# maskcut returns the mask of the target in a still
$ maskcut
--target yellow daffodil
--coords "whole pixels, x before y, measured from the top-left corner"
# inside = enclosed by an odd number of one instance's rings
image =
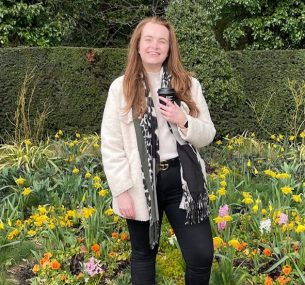
[[[222,181],[220,181],[220,186],[222,187],[226,187],[227,185],[226,181],[224,180]]]
[[[285,172],[286,173],[277,173],[276,176],[277,179],[286,179],[290,178],[290,174],[289,174]]]
[[[80,138],[81,137],[80,133],[77,133],[75,134],[76,138]]]
[[[259,208],[257,204],[255,204],[252,208],[252,210],[255,214],[257,212]]]
[[[94,184],[93,182],[93,187],[97,189],[101,188],[102,187],[101,183],[97,182],[95,182]]]
[[[214,222],[218,224],[219,223],[223,221],[223,218],[219,216],[218,216],[212,220],[216,221]]]
[[[15,180],[16,184],[20,186],[23,186],[24,185],[26,180],[24,178],[20,177],[19,178]]]
[[[27,235],[32,236],[36,235],[36,231],[34,230],[28,230],[27,233]]]
[[[94,214],[96,210],[92,208],[88,208],[84,207],[82,210],[82,215],[83,213],[84,218],[89,218]]]
[[[295,136],[291,135],[289,137],[289,141],[294,141],[295,140]]]
[[[305,226],[300,224],[299,224],[295,230],[296,233],[301,233],[305,231]]]
[[[107,195],[108,191],[105,189],[103,189],[98,192],[99,196],[103,197],[103,196]]]
[[[63,135],[63,131],[62,130],[58,130],[58,134],[61,135]]]
[[[283,192],[286,196],[287,195],[292,193],[293,188],[289,186],[283,186],[285,187],[281,187],[282,194]]]
[[[253,204],[254,202],[252,198],[250,197],[246,197],[248,198],[244,198],[242,201],[243,203],[248,204]]]
[[[79,169],[75,167],[72,171],[73,174],[76,175],[79,173]]]
[[[219,188],[221,189],[217,190],[217,194],[221,196],[224,196],[226,193],[227,192],[225,188],[221,187],[223,188]]]
[[[93,177],[93,180],[96,184],[96,182],[100,182],[101,180],[101,178],[97,175]]]
[[[87,179],[88,179],[92,176],[90,172],[86,172],[85,177]]]
[[[296,202],[298,203],[302,202],[301,195],[300,194],[298,195],[292,195],[292,199]]]
[[[224,221],[229,222],[233,220],[233,218],[231,216],[227,215],[223,217]]]
[[[265,175],[269,176],[273,178],[277,177],[276,176],[276,172],[273,171],[269,169],[265,170],[264,171]]]
[[[32,143],[29,139],[25,139],[27,140],[24,140],[24,143],[28,146],[32,145]]]
[[[231,239],[228,243],[228,244],[236,249],[237,249],[239,245],[239,241],[236,239]]]
[[[247,162],[247,167],[251,167],[252,165],[251,161],[249,159]]]
[[[211,194],[209,196],[209,200],[211,201],[215,201],[217,197],[215,196],[217,195]]]
[[[1,220],[0,223],[0,230],[4,230],[5,228],[5,226],[3,222]]]
[[[22,195],[27,196],[33,191],[28,187],[27,188],[23,188]]]
[[[104,215],[110,216],[114,214],[113,209],[110,208],[108,209],[104,212],[106,214]]]
[[[230,169],[228,167],[224,166],[221,170],[222,174],[226,175],[230,173]]]
[[[222,143],[222,141],[221,140],[217,140],[216,143],[217,145],[221,145]]]

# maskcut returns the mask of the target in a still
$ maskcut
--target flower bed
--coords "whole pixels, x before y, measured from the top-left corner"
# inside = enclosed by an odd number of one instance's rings
[[[130,277],[128,272],[130,248],[128,234],[125,221],[113,214],[109,190],[103,173],[99,151],[100,141],[97,135],[82,135],[77,133],[74,138],[65,138],[62,131],[58,131],[54,138],[35,144],[28,140],[13,144],[0,145],[0,247],[7,250],[15,244],[31,240],[37,248],[28,259],[31,266],[31,284],[130,284]],[[273,135],[270,141],[263,141],[252,135],[243,135],[231,138],[226,137],[204,150],[203,156],[207,162],[212,231],[214,239],[215,257],[210,284],[305,284],[305,223],[303,206],[305,183],[305,130],[296,137],[285,137],[281,135]],[[160,250],[157,261],[158,284],[183,284],[183,269],[185,265],[178,251],[178,245],[173,232],[166,220],[162,231]]]

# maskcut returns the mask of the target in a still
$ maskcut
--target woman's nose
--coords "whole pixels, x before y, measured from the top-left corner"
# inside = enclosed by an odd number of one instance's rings
[[[151,41],[151,46],[152,48],[157,49],[158,47],[158,42],[156,40],[152,40],[154,41]]]

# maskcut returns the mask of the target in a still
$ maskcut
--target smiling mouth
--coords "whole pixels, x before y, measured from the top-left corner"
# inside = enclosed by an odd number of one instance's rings
[[[159,55],[159,53],[153,52],[149,52],[148,54],[150,55],[157,56]]]

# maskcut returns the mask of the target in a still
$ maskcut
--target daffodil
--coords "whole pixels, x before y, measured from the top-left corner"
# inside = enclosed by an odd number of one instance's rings
[[[108,209],[104,212],[105,214],[105,215],[109,216],[113,215],[114,211],[113,213],[113,209],[110,208]]]
[[[301,195],[299,194],[297,195],[292,195],[292,199],[296,202],[298,203],[302,202]]]
[[[76,175],[79,173],[79,169],[75,167],[74,168],[72,171],[73,174]]]
[[[211,201],[215,201],[217,197],[215,197],[217,196],[213,194],[209,194],[209,200]]]
[[[29,187],[25,188],[24,189],[22,192],[22,195],[27,196],[32,192],[31,188]]]
[[[24,185],[26,180],[24,178],[20,177],[19,178],[15,180],[16,184],[20,186],[23,186]]]
[[[300,224],[299,224],[295,230],[296,233],[301,233],[305,231],[305,226]]]
[[[86,172],[85,177],[87,179],[88,179],[92,176],[90,172]]]
[[[103,197],[104,196],[109,192],[105,189],[103,189],[98,192],[99,196]]]
[[[286,196],[287,195],[292,193],[293,188],[289,186],[283,186],[285,187],[281,187],[282,194],[283,192]]]
[[[218,195],[223,196],[225,195],[227,191],[226,190],[226,189],[222,187],[220,188],[218,189],[220,190],[217,190]]]

